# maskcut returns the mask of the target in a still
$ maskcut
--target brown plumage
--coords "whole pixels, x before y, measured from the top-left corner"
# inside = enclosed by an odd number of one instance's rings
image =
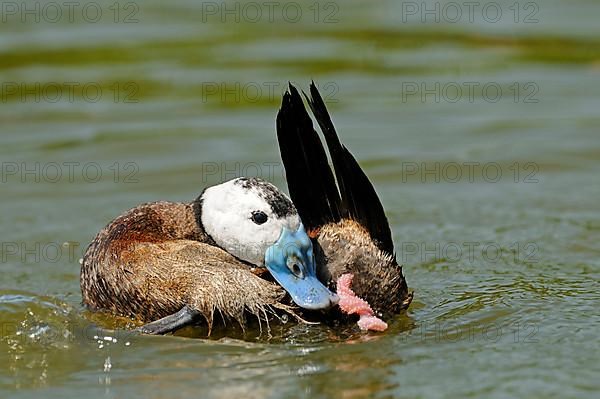
[[[395,257],[379,249],[374,243],[368,231],[354,220],[348,219],[343,219],[336,223],[332,223],[322,226],[316,235],[315,249],[317,264],[321,265],[319,278],[323,281],[329,282],[330,288],[334,289],[334,283],[342,274],[351,273],[355,276],[352,283],[352,290],[360,297],[366,300],[376,312],[388,316],[395,314],[408,307],[412,299],[412,294],[408,293],[407,285],[402,273],[402,267],[397,264]]]
[[[211,239],[203,230],[199,221],[199,202],[189,203],[156,202],[141,205],[126,212],[114,220],[101,231],[89,246],[83,259],[80,282],[83,296],[83,303],[93,310],[103,310],[149,322],[172,314],[187,306],[201,313],[211,328],[215,311],[227,319],[235,319],[243,325],[245,312],[264,319],[270,308],[288,309],[281,301],[285,294],[281,287],[252,273],[250,265],[239,260],[211,243]]]

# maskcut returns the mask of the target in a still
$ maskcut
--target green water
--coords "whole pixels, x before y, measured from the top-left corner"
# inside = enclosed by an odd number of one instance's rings
[[[282,14],[283,4],[277,3],[271,20],[265,5],[262,16],[229,2],[235,14],[213,15],[222,4],[186,1],[117,3],[97,2],[103,17],[95,24],[95,7],[82,14],[83,2],[70,21],[65,8],[61,19],[49,8],[25,17],[4,8],[0,25],[1,128],[0,235],[2,243],[0,293],[0,397],[20,398],[305,397],[544,397],[594,397],[599,390],[600,306],[600,46],[599,3],[585,0],[517,3],[518,16],[513,1],[494,2],[504,13],[496,23],[493,10],[474,9],[472,23],[465,7],[460,19],[447,1],[440,3],[439,24],[432,15],[412,14],[417,2],[299,2]],[[286,82],[293,81],[305,89],[312,78],[321,87],[342,138],[374,182],[390,219],[398,254],[415,299],[408,313],[391,320],[387,333],[365,335],[352,326],[335,329],[291,323],[215,332],[209,340],[202,330],[186,330],[178,336],[148,337],[128,334],[126,321],[88,313],[80,304],[78,261],[86,245],[109,220],[136,204],[160,199],[188,201],[206,186],[241,174],[258,175],[285,187],[275,139],[274,120]]]

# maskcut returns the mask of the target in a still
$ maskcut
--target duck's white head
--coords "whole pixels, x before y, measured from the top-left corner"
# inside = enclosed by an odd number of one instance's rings
[[[261,179],[240,177],[206,189],[201,196],[201,222],[206,233],[210,235],[217,245],[238,258],[260,267],[265,266],[299,306],[311,309],[319,309],[329,307],[337,302],[337,297],[317,280],[311,241],[305,231],[295,207],[289,198],[273,185]]]
[[[264,266],[266,249],[277,241],[284,227],[292,231],[298,230],[300,223],[300,218],[291,200],[273,185],[261,179],[241,177],[207,188],[201,196],[202,204],[202,211],[201,220],[205,230],[219,246],[236,257],[258,266]]]

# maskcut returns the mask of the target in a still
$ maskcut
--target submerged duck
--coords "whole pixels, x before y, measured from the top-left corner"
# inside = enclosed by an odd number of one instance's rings
[[[382,206],[372,185],[350,152],[340,143],[322,99],[313,83],[307,100],[324,134],[336,177],[328,164],[326,153],[298,92],[293,86],[284,94],[282,106],[277,116],[277,136],[286,173],[291,200],[273,185],[258,178],[239,178],[205,189],[197,199],[189,203],[158,202],[139,205],[116,218],[100,231],[87,249],[82,262],[80,282],[84,304],[91,310],[106,311],[147,322],[139,331],[152,334],[163,334],[205,319],[210,333],[215,312],[225,319],[236,319],[243,327],[246,314],[268,321],[268,313],[288,312],[300,320],[305,310],[327,318],[340,317],[340,311],[321,312],[338,304],[339,298],[333,291],[339,278],[349,274],[353,276],[352,289],[380,315],[395,314],[408,307],[412,299],[400,266],[395,259],[390,228]]]
[[[290,196],[313,243],[319,279],[333,290],[342,276],[352,274],[352,290],[361,298],[365,300],[378,315],[391,316],[409,307],[414,293],[409,292],[402,270],[395,257],[391,230],[382,205],[373,186],[351,153],[341,143],[321,96],[313,82],[310,87],[310,97],[303,94],[323,133],[334,170],[330,168],[325,150],[296,88],[291,85],[284,95],[282,106],[277,116],[277,134],[281,155],[285,169]]]

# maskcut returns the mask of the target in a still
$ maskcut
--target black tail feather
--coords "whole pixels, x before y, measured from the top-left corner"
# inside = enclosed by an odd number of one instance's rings
[[[332,160],[337,180],[340,190],[343,208],[350,218],[355,220],[365,227],[381,249],[391,254],[393,253],[393,242],[390,227],[383,207],[372,184],[351,153],[341,144],[328,112],[320,94],[313,81],[310,87],[311,98],[308,103],[320,126],[325,138]]]
[[[311,231],[325,224],[341,220],[341,203],[333,175],[329,166],[324,148],[308,114],[297,90],[291,84],[288,92],[284,94],[282,106],[277,116],[277,133],[281,156],[284,163],[290,194],[307,230]]]
[[[341,144],[322,98],[313,82],[310,88],[311,97],[306,99],[324,135],[333,164],[339,189],[338,193],[323,147],[296,89],[290,85],[290,94],[286,92],[278,118],[278,138],[291,196],[299,211],[301,218],[320,223],[312,228],[331,222],[335,222],[341,217],[353,219],[367,229],[378,247],[389,254],[393,254],[393,242],[390,227],[382,205],[371,183],[351,153]],[[330,218],[330,208],[320,208],[321,200],[313,197],[320,194],[307,188],[316,183],[312,179],[315,171],[322,177],[316,181],[319,192],[326,192],[326,198],[336,197],[335,201],[337,213],[335,218]],[[281,114],[288,115],[284,124],[280,124]],[[311,165],[306,165],[308,161],[318,163],[318,169]],[[302,164],[295,164],[300,156],[306,161]],[[290,181],[290,168],[294,177]],[[291,137],[290,131],[294,132],[295,136]],[[290,157],[292,151],[297,152]]]

